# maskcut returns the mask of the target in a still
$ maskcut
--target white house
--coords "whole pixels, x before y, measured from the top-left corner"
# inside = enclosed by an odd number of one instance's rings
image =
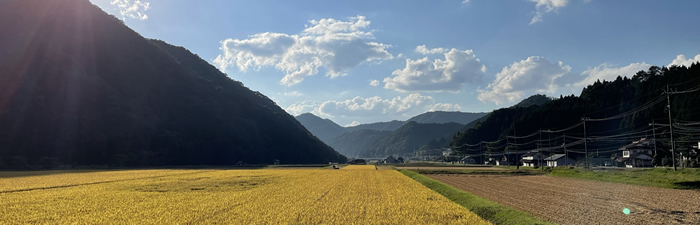
[[[537,152],[529,152],[522,155],[522,160],[523,166],[527,166],[531,167],[538,166],[543,166],[539,164],[541,163],[544,164],[544,161],[541,159],[544,159],[543,155],[541,153]]]
[[[564,154],[554,154],[544,159],[544,162],[545,160],[547,166],[550,167],[567,166],[574,165],[575,161],[570,158],[566,157],[566,155]]]

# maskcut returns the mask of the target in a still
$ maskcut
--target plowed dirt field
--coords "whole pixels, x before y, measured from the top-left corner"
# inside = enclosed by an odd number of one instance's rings
[[[603,182],[544,176],[511,176],[489,175],[429,175],[429,177],[492,201],[524,211],[549,221],[562,224],[700,224],[700,191],[694,190],[678,190]],[[630,209],[630,214],[626,215],[622,211],[626,208]]]

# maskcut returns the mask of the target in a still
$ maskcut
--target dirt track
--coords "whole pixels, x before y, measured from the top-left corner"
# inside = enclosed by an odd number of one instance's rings
[[[413,166],[409,167],[396,167],[396,169],[402,170],[400,169],[419,170],[417,169],[424,170],[507,170],[503,168],[493,167],[468,167],[464,166],[446,167],[442,167],[438,166],[434,167],[430,167],[426,166],[427,167],[420,167]]]
[[[429,175],[429,177],[498,203],[531,213],[536,216],[552,222],[563,224],[700,224],[700,191],[694,190],[678,190],[592,181],[544,176],[510,176],[488,175]],[[628,216],[623,214],[623,208],[629,208],[631,212]]]

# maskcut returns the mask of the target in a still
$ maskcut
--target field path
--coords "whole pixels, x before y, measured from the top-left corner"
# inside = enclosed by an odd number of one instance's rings
[[[489,175],[427,175],[434,179],[495,202],[521,210],[552,222],[563,224],[700,224],[700,191],[694,190],[679,190],[621,184],[566,178],[543,176],[511,176]],[[627,216],[623,212],[624,207],[630,209],[631,213]]]

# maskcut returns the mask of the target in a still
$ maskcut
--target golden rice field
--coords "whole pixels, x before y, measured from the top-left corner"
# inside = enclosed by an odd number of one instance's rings
[[[320,169],[192,170],[142,170],[75,173],[19,177],[0,177],[0,224],[37,224],[41,223],[60,224],[72,223],[85,224],[490,224],[469,211],[396,171],[390,170],[377,170],[372,166],[347,166],[340,170]]]

